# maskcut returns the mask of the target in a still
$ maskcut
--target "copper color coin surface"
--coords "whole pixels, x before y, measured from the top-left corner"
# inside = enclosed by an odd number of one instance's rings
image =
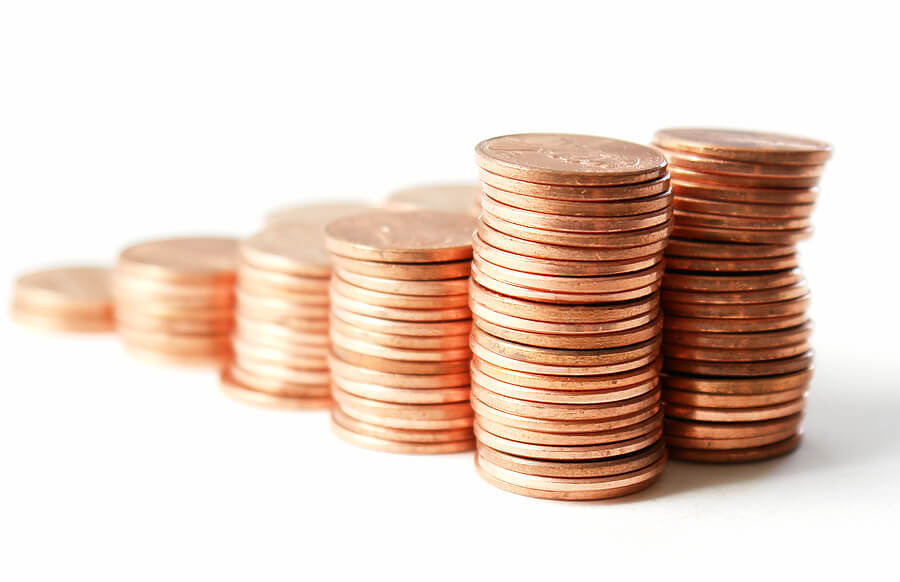
[[[577,233],[613,233],[651,228],[669,221],[673,212],[667,204],[660,209],[642,214],[599,216],[576,216],[560,214],[552,214],[523,209],[501,203],[485,195],[482,199],[482,211],[505,221],[534,228]]]
[[[441,418],[433,419],[410,416],[387,416],[382,414],[377,410],[345,403],[339,403],[342,412],[359,421],[384,427],[408,430],[456,430],[463,429],[471,432],[475,419],[472,415],[453,418]],[[438,406],[432,404],[424,405],[407,405],[411,408],[418,407]],[[342,392],[343,397],[348,395]],[[334,391],[340,391],[336,387]]]
[[[731,303],[716,304],[710,303],[686,303],[675,301],[667,301],[665,292],[662,297],[662,301],[665,312],[678,316],[704,318],[745,319],[785,317],[805,313],[809,306],[810,299],[808,294],[790,299],[774,302],[745,304]]]
[[[187,335],[131,329],[120,325],[116,327],[123,340],[131,344],[147,348],[158,348],[165,351],[191,353],[218,351],[229,348],[230,342],[230,334],[202,335]]]
[[[662,413],[660,410],[655,417],[638,424],[599,432],[581,432],[559,433],[542,430],[531,430],[495,422],[480,415],[476,422],[480,428],[496,436],[531,444],[542,445],[574,446],[583,445],[594,445],[638,438],[648,433],[658,430],[662,420]]]
[[[658,376],[662,361],[656,360],[642,366],[637,366],[622,372],[612,372],[604,374],[576,376],[554,375],[522,371],[494,364],[489,361],[475,357],[472,362],[483,372],[491,377],[508,383],[530,388],[576,391],[584,390],[588,391],[613,389],[652,380]]]
[[[654,445],[662,436],[661,429],[633,439],[618,442],[589,445],[562,446],[558,445],[537,445],[529,443],[524,443],[494,435],[480,428],[476,422],[474,426],[475,437],[478,441],[491,448],[513,455],[536,459],[560,461],[565,460],[580,461],[598,459],[604,459],[633,453]]]
[[[337,277],[351,284],[370,290],[403,295],[415,295],[438,296],[462,294],[467,293],[467,277],[451,279],[417,281],[411,280],[397,280],[354,273],[338,267],[334,270]]]
[[[803,397],[806,393],[807,386],[778,392],[771,392],[760,394],[745,395],[721,394],[710,394],[668,389],[663,389],[663,400],[670,403],[696,407],[715,408],[744,408],[763,407],[790,401]]]
[[[156,364],[191,367],[220,368],[231,358],[231,351],[203,353],[193,353],[175,352],[153,348],[148,348],[125,341],[124,345],[128,353],[139,359]]]
[[[776,443],[744,449],[722,450],[710,450],[669,447],[670,458],[686,461],[708,463],[738,463],[759,461],[782,456],[791,452],[797,448],[801,442],[801,436],[798,434]]]
[[[423,185],[392,191],[381,205],[386,209],[403,211],[416,210],[429,210],[472,214],[477,216],[480,206],[480,189],[477,183],[460,183],[456,184],[441,184]]]
[[[668,388],[709,394],[740,395],[762,394],[797,389],[808,385],[813,375],[813,369],[805,369],[800,371],[787,374],[755,378],[701,378],[670,373],[666,373],[662,375],[664,386]]]
[[[276,323],[265,322],[243,317],[239,315],[236,320],[236,329],[243,337],[264,340],[260,342],[272,345],[324,346],[328,344],[328,336],[318,331],[314,332],[301,331]]]
[[[678,373],[704,376],[735,377],[772,376],[798,372],[809,368],[812,364],[813,356],[811,350],[799,355],[775,360],[735,362],[719,362],[682,359],[665,356],[665,370]]]
[[[345,217],[366,212],[371,210],[371,206],[363,203],[347,201],[345,202],[304,204],[280,208],[268,213],[265,218],[265,224],[269,226],[287,223],[298,225],[308,229],[321,231],[323,227],[334,220]]]
[[[581,421],[610,419],[632,415],[651,408],[660,400],[660,393],[658,389],[624,400],[606,402],[589,405],[534,402],[502,395],[491,391],[479,384],[473,378],[471,386],[473,400],[477,398],[482,403],[491,408],[514,415],[533,419]]]
[[[324,246],[322,230],[295,223],[289,223],[269,227],[246,239],[242,240],[239,246],[241,260],[259,269],[267,270],[311,277],[328,277],[330,273],[330,261]]]
[[[530,196],[499,189],[485,183],[481,187],[484,195],[496,202],[509,206],[526,210],[554,215],[564,215],[574,217],[604,217],[637,215],[666,209],[672,205],[672,196],[670,190],[656,195],[620,201],[592,201],[582,202],[559,200]]]
[[[474,438],[460,441],[439,443],[416,443],[393,441],[356,433],[344,427],[332,420],[332,429],[339,438],[351,444],[376,451],[404,454],[442,454],[466,451],[474,448]]]
[[[240,402],[269,408],[288,409],[325,409],[330,407],[332,402],[330,397],[297,397],[287,396],[258,391],[239,382],[227,370],[222,372],[220,380],[222,389],[226,395]]]
[[[565,335],[513,329],[476,317],[473,321],[480,329],[499,338],[514,342],[537,347],[584,350],[618,348],[643,342],[657,337],[662,329],[662,318],[658,317],[655,321],[632,329],[594,334]]]
[[[707,240],[744,243],[765,244],[795,244],[811,237],[812,233],[812,228],[771,230],[757,229],[745,229],[712,227],[694,224],[680,224],[676,215],[675,226],[671,232],[674,236]]]
[[[465,305],[461,306],[432,309],[403,308],[399,307],[387,307],[352,299],[341,293],[337,286],[332,286],[330,295],[332,307],[338,307],[343,310],[385,319],[412,322],[438,322],[470,319],[471,315],[469,308]]]
[[[343,361],[332,354],[328,361],[333,374],[356,382],[371,383],[394,388],[427,389],[468,387],[470,382],[468,370],[462,372],[447,374],[396,374],[363,368]]]
[[[115,323],[112,317],[100,317],[94,316],[86,317],[79,317],[52,315],[49,316],[42,312],[35,312],[28,309],[16,308],[11,309],[12,318],[21,325],[41,330],[55,332],[88,333],[106,332],[115,330]]]
[[[797,269],[790,269],[781,271],[749,275],[739,274],[678,273],[669,271],[664,274],[662,281],[662,289],[672,289],[685,291],[732,292],[748,291],[778,288],[798,284],[804,280],[802,273]]]
[[[439,404],[461,402],[468,402],[470,390],[468,386],[452,388],[428,389],[416,388],[409,389],[397,388],[368,383],[349,380],[339,375],[333,375],[332,379],[333,383],[346,393],[363,398],[401,404]]]
[[[161,318],[128,310],[121,310],[115,313],[115,320],[124,327],[143,331],[190,335],[205,335],[226,334],[234,328],[234,321],[230,319],[213,319],[201,320],[170,318]]]
[[[347,392],[338,384],[333,384],[333,392],[335,401],[348,411],[353,410],[364,412],[383,418],[396,418],[414,420],[441,421],[448,420],[472,418],[473,412],[468,402],[460,402],[425,404],[408,404],[382,401],[365,398]]]
[[[318,386],[327,385],[330,380],[330,373],[326,370],[305,370],[270,362],[247,358],[242,358],[239,363],[240,367],[249,374],[262,379],[292,384],[302,384]]]
[[[786,163],[809,164],[823,163],[831,157],[832,148],[828,143],[818,140],[775,133],[728,129],[682,127],[662,129],[656,132],[653,139],[654,143],[662,147],[678,151],[684,151],[717,158],[755,163]]]
[[[471,438],[472,434],[471,428],[443,429],[406,429],[382,426],[378,424],[361,421],[343,412],[340,407],[333,407],[332,412],[332,417],[335,422],[346,429],[358,434],[392,441],[418,443],[439,443],[454,442]]]
[[[754,333],[736,334],[692,332],[673,330],[667,330],[662,338],[665,343],[708,348],[731,349],[748,349],[787,346],[808,340],[812,332],[812,324],[806,323],[799,326],[782,330]]]
[[[310,277],[256,268],[246,263],[242,263],[237,270],[239,285],[250,288],[263,289],[270,288],[300,294],[316,294],[323,295],[327,293],[329,277]]]
[[[758,259],[788,256],[795,253],[795,248],[790,245],[755,245],[701,241],[671,238],[666,249],[666,254],[683,257],[717,259]]]
[[[670,231],[672,223],[671,219],[645,229],[617,232],[573,232],[534,227],[503,219],[493,214],[483,212],[480,218],[481,222],[491,228],[512,237],[543,244],[577,247],[603,248],[621,252],[624,248],[640,246],[665,239]],[[627,257],[613,257],[609,260],[620,260]],[[636,256],[645,256],[649,253],[644,252]],[[483,235],[482,240],[488,240]]]
[[[762,446],[782,441],[794,435],[796,431],[792,430],[787,430],[782,432],[738,438],[716,438],[718,439],[684,437],[671,435],[666,435],[666,441],[669,446],[677,448],[712,450],[723,450],[744,449]]]
[[[594,202],[620,201],[652,196],[664,193],[670,188],[670,181],[667,173],[655,179],[631,184],[596,186],[544,184],[519,180],[486,171],[482,169],[479,174],[482,184],[511,193],[559,201]]]
[[[376,332],[357,327],[344,322],[336,317],[332,317],[330,323],[331,329],[336,331],[345,336],[366,341],[373,344],[389,347],[419,349],[450,349],[468,347],[469,342],[467,333],[463,334],[447,336],[415,336]]]
[[[178,280],[234,280],[237,263],[237,255],[238,241],[233,238],[209,237],[193,237],[156,240],[137,244],[127,248],[121,252],[116,269],[121,272],[153,279]]]
[[[808,319],[807,313],[803,312],[798,314],[778,317],[727,319],[689,317],[682,317],[666,314],[663,327],[667,330],[678,330],[685,331],[725,333],[762,332],[791,328],[805,323]]]
[[[426,362],[390,359],[361,353],[347,348],[335,342],[332,346],[333,353],[342,360],[347,363],[375,370],[400,374],[447,374],[462,373],[468,369],[468,359],[462,359],[451,361]]]
[[[779,257],[756,259],[733,259],[687,258],[666,254],[666,268],[679,271],[714,272],[732,273],[755,272],[764,272],[796,268],[799,264],[799,260],[796,254]]]
[[[772,220],[806,218],[810,216],[814,208],[814,204],[765,204],[739,203],[692,198],[680,195],[675,202],[675,208],[690,212],[696,212],[717,215],[765,218]]]
[[[343,272],[394,280],[422,281],[463,278],[468,277],[470,270],[470,260],[449,261],[430,263],[395,263],[361,260],[332,255],[331,262]]]
[[[415,309],[439,309],[463,307],[468,304],[467,294],[436,295],[401,294],[374,290],[356,286],[336,276],[331,281],[332,288],[342,295],[353,300],[365,302],[375,306]]]
[[[451,361],[466,359],[471,355],[468,347],[458,348],[426,349],[402,348],[383,346],[359,339],[347,336],[334,329],[329,333],[333,344],[363,354],[395,360],[407,360],[411,362],[434,362]]]
[[[67,314],[110,319],[112,309],[111,270],[105,267],[91,266],[71,266],[38,271],[23,275],[15,283],[14,302],[17,306],[26,307],[32,312],[50,316],[57,314]]]
[[[681,168],[678,172],[678,179],[672,182],[672,188],[675,196],[683,196],[698,199],[746,204],[813,204],[817,200],[819,192],[817,188],[798,189],[770,188],[757,188],[717,183],[708,183],[701,181],[705,177],[700,173]]]
[[[551,477],[581,478],[586,477],[600,477],[618,475],[638,470],[653,464],[665,455],[665,446],[661,441],[647,449],[621,457],[600,461],[576,462],[556,462],[525,458],[501,452],[479,443],[478,448],[478,454],[495,465],[511,471],[533,475]]]
[[[339,219],[325,226],[326,246],[330,252],[346,257],[371,261],[421,263],[462,260],[471,257],[471,236],[475,228],[475,220],[471,215],[428,211],[415,211],[403,212],[379,210]]]
[[[299,369],[320,370],[328,370],[327,361],[324,347],[321,354],[298,353],[269,346],[257,345],[236,337],[231,340],[237,361],[242,361],[246,359],[265,362],[271,362]]]
[[[803,411],[807,399],[803,397],[796,400],[758,407],[744,408],[724,408],[696,407],[670,403],[666,405],[666,415],[670,417],[692,420],[715,422],[743,422],[767,420],[795,415]]]
[[[667,290],[662,293],[663,302],[693,303],[700,304],[753,304],[779,302],[798,298],[806,295],[810,291],[804,281],[791,285],[761,290],[746,290],[727,292],[690,291],[678,290]]]
[[[630,184],[652,180],[665,175],[667,163],[665,157],[658,151],[649,147],[610,138],[571,134],[543,134],[535,133],[501,136],[483,141],[476,146],[476,156],[478,164],[485,171],[515,179],[548,184],[603,185]]]
[[[434,337],[465,334],[471,330],[471,319],[465,319],[451,321],[405,321],[393,320],[383,317],[367,315],[344,309],[339,305],[332,305],[332,315],[347,323],[372,331],[402,335]]]
[[[723,439],[732,438],[744,438],[767,434],[779,433],[789,430],[798,431],[802,422],[802,414],[796,414],[791,416],[766,421],[744,422],[702,422],[669,418],[664,419],[664,429],[667,435],[673,435],[694,438]]]
[[[800,177],[782,176],[778,177],[741,175],[735,174],[716,174],[704,172],[700,172],[679,166],[673,163],[671,167],[672,180],[677,181],[688,172],[689,179],[712,184],[723,184],[741,187],[781,189],[808,189],[818,185],[819,177]]]
[[[256,375],[243,369],[240,362],[232,362],[227,371],[230,377],[240,384],[255,391],[286,398],[330,398],[331,390],[329,384],[300,384]]]
[[[527,430],[565,434],[610,431],[635,425],[658,417],[661,407],[659,402],[654,402],[650,406],[627,415],[592,419],[557,419],[535,418],[498,409],[490,406],[476,397],[472,397],[471,402],[477,418],[490,420],[511,427],[521,428]]]
[[[676,344],[664,343],[662,350],[665,358],[676,358],[709,362],[754,362],[764,360],[775,360],[797,356],[810,350],[810,344],[804,341],[798,343],[780,346],[741,349],[733,348],[714,348],[691,346],[685,346]]]
[[[782,230],[795,231],[801,229],[809,229],[812,223],[810,218],[782,218],[760,217],[729,216],[686,210],[676,205],[674,212],[676,225],[682,227],[696,226],[725,229],[746,230],[752,231],[757,230],[769,231],[774,230]]]
[[[767,164],[735,161],[680,152],[672,150],[663,150],[672,167],[679,168],[685,168],[704,173],[765,178],[783,178],[787,179],[800,178],[818,178],[824,170],[824,164]]]

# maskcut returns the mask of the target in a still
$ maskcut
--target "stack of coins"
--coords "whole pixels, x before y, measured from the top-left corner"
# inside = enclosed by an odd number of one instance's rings
[[[13,319],[25,325],[56,331],[79,332],[100,332],[114,330],[110,269],[96,266],[81,266],[56,268],[27,274],[18,279],[15,285],[12,312]]]
[[[234,323],[233,309],[237,240],[230,238],[202,238],[198,237],[157,240],[134,245],[121,252],[113,277],[116,322],[119,333],[129,351],[139,356],[167,363],[219,366],[229,358],[231,351],[230,334]]]
[[[475,241],[470,299],[475,326],[472,335],[472,404],[476,413],[477,467],[483,478],[502,489],[529,496],[557,499],[598,499],[631,494],[654,483],[665,463],[658,373],[661,326],[658,289],[663,270],[662,255],[671,227],[671,195],[665,157],[651,148],[613,139],[579,135],[527,134],[500,137],[481,142],[476,149],[483,190],[482,211]]]
[[[478,184],[461,183],[459,184],[444,184],[426,185],[397,190],[390,194],[383,203],[383,207],[390,210],[431,210],[469,214],[476,217],[480,214],[480,202],[481,192]]]
[[[337,220],[326,227],[326,242],[334,268],[331,285],[331,352],[332,392],[335,402],[332,419],[335,432],[349,442],[372,449],[400,453],[447,453],[473,448],[472,412],[469,402],[469,360],[468,335],[472,327],[467,292],[474,218],[463,214],[428,211],[377,211]]]
[[[279,408],[327,408],[331,404],[327,358],[328,352],[329,279],[331,274],[330,262],[323,243],[322,224],[291,221],[270,226],[240,243],[237,291],[236,330],[233,336],[234,359],[221,375],[222,387],[228,395],[248,403]],[[361,208],[348,206],[343,214],[358,212]]]
[[[801,420],[812,372],[811,328],[807,312],[810,294],[798,266],[795,244],[811,234],[810,216],[817,193],[817,183],[832,149],[821,141],[767,133],[681,128],[658,131],[653,141],[669,158],[674,193],[675,219],[673,237],[667,250],[662,299],[665,312],[663,398],[666,404],[665,431],[672,457],[700,462],[741,462],[768,458],[791,452],[800,442]]]
[[[270,212],[265,217],[264,222],[265,226],[272,226],[286,223],[305,226],[309,228],[321,229],[325,225],[334,220],[366,210],[369,206],[361,202],[346,202],[302,204],[280,208]]]

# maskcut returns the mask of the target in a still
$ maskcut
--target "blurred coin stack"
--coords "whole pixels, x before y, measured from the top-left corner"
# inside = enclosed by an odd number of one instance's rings
[[[382,206],[389,210],[430,210],[462,213],[477,217],[480,212],[480,186],[476,183],[461,183],[459,184],[438,184],[417,186],[394,191],[385,199]]]
[[[161,239],[138,244],[123,250],[115,268],[113,283],[117,329],[128,350],[138,356],[168,363],[218,366],[227,361],[231,353],[230,336],[234,320],[233,309],[237,240],[230,238],[198,238]]]
[[[428,211],[397,211],[379,210],[334,221],[326,227],[326,242],[334,268],[331,284],[331,349],[332,393],[335,402],[332,419],[335,432],[349,442],[372,449],[403,453],[445,453],[473,448],[472,411],[469,402],[469,360],[468,335],[472,325],[467,300],[467,283],[471,261],[471,243],[475,220],[465,214]]]
[[[114,329],[111,287],[111,273],[109,268],[90,266],[56,268],[27,274],[16,280],[12,309],[13,318],[24,325],[55,331],[78,332],[95,332],[110,331]]]
[[[658,373],[662,323],[658,291],[663,270],[662,255],[671,227],[671,196],[665,158],[652,148],[608,138],[576,135],[526,134],[494,138],[478,144],[476,151],[482,182],[482,212],[475,237],[470,299],[473,316],[472,404],[476,414],[477,466],[484,479],[503,489],[528,496],[558,499],[595,499],[621,496],[641,490],[655,481],[665,463]]]
[[[764,459],[790,452],[799,444],[802,414],[812,373],[808,289],[798,266],[795,244],[811,235],[810,217],[818,191],[817,184],[832,148],[820,141],[775,134],[739,131],[678,128],[658,131],[653,140],[669,159],[674,194],[675,222],[672,240],[666,251],[666,273],[663,280],[662,302],[665,311],[663,397],[666,404],[665,433],[672,457],[700,462],[738,462]]]

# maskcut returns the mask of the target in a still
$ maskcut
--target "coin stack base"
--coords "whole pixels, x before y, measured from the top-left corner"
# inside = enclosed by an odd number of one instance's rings
[[[11,314],[16,321],[27,326],[53,331],[86,333],[112,331],[114,327],[111,286],[111,272],[109,268],[92,266],[64,267],[29,273],[16,280]]]
[[[665,432],[672,458],[698,462],[727,463],[756,461],[787,454],[799,446],[806,395],[812,375],[811,324],[808,317],[809,291],[798,267],[796,243],[811,235],[811,214],[817,193],[817,183],[831,148],[822,142],[773,134],[684,128],[658,131],[654,141],[668,155],[673,180],[675,220],[674,234],[666,251],[666,273],[663,280],[662,303],[665,310],[663,396],[666,406]]]

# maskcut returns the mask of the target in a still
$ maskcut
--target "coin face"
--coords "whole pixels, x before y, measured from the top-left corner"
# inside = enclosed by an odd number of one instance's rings
[[[59,312],[64,311],[89,315],[95,313],[108,316],[112,301],[111,272],[107,267],[91,266],[72,266],[45,270],[26,274],[17,280],[15,286],[15,302],[17,306],[28,307],[38,313]]]
[[[775,133],[725,129],[698,128],[671,128],[658,131],[654,136],[654,143],[664,148],[695,153],[719,158],[750,162],[814,164],[826,162],[831,156],[832,148],[828,143],[817,140]]]
[[[139,272],[148,277],[173,278],[233,278],[237,263],[238,242],[235,238],[215,237],[191,237],[156,240],[137,244],[126,249],[120,255],[117,269],[127,272]]]
[[[508,135],[485,140],[476,146],[477,163],[483,170],[509,178],[538,183],[569,185],[607,185],[628,184],[652,180],[665,175],[667,163],[665,157],[655,149],[625,141],[610,138],[575,134],[534,134]]]
[[[297,223],[287,223],[269,227],[240,242],[240,254],[242,259],[255,267],[287,273],[318,277],[328,277],[330,273],[330,263],[328,254],[324,247],[324,238],[320,229]]]

